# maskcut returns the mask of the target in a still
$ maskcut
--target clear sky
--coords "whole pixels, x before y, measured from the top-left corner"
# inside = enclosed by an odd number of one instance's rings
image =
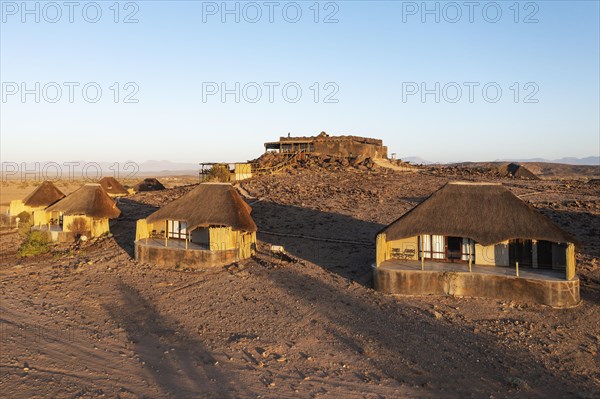
[[[599,3],[595,1],[476,2],[426,2],[379,1],[293,2],[280,1],[236,2],[169,1],[93,2],[23,2],[1,1],[2,19],[0,26],[1,152],[2,161],[121,161],[168,160],[180,162],[241,161],[259,156],[264,143],[282,135],[349,134],[381,138],[397,156],[419,156],[432,161],[491,160],[502,158],[534,158],[583,157],[600,154],[599,87]]]

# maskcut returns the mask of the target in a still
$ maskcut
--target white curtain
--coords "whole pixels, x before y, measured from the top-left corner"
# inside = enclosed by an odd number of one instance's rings
[[[422,235],[421,238],[421,254],[424,252],[423,258],[431,258],[431,236],[429,235]]]
[[[168,236],[172,238],[180,238],[184,239],[187,233],[187,226],[186,222],[180,221],[178,221],[168,220]]]
[[[471,240],[467,238],[463,238],[462,241],[461,253],[462,252],[461,260],[468,261],[469,259],[469,253],[470,255],[472,260],[474,257],[474,242]]]
[[[445,237],[441,235],[433,235],[431,236],[433,252],[432,257],[434,259],[444,259],[445,257]]]

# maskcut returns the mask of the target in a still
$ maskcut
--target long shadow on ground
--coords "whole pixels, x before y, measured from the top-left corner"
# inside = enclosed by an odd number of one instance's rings
[[[121,282],[117,287],[119,296],[105,306],[111,316],[126,332],[128,340],[134,342],[136,353],[145,364],[146,373],[161,389],[168,397],[185,398],[212,397],[227,398],[249,397],[247,393],[234,379],[235,373],[221,373],[212,354],[199,339],[181,331],[177,332],[175,322],[160,314],[153,304],[141,296],[136,289]]]
[[[111,231],[117,244],[128,253],[128,255],[134,258],[134,249],[136,222],[139,219],[145,218],[157,210],[157,207],[146,204],[127,198],[119,198],[117,205],[121,211],[121,215],[117,220],[112,222],[110,226]]]
[[[252,204],[252,215],[258,227],[258,238],[262,241],[277,245],[283,245],[286,251],[295,256],[308,260],[342,276],[368,285],[371,277],[371,265],[374,261],[375,247],[375,234],[385,226],[379,224],[358,220],[348,216],[264,201]],[[288,237],[269,234],[265,232],[273,232],[277,233],[346,241],[353,241],[350,243],[330,242],[308,238]]]
[[[438,318],[423,309],[389,301],[375,293],[367,298],[323,281],[303,271],[300,266],[290,266],[267,273],[267,277],[300,302],[310,306],[316,301],[315,312],[321,315],[319,321],[328,332],[337,337],[336,341],[347,350],[367,356],[381,373],[407,386],[424,388],[429,394],[423,397],[465,398],[470,397],[523,398],[552,398],[567,397],[588,390],[593,393],[594,387],[588,380],[574,383],[579,377],[571,374],[568,382],[564,377],[544,368],[526,348],[509,349],[499,346],[492,337],[474,333],[468,328],[442,318]],[[342,349],[331,347],[332,351]]]

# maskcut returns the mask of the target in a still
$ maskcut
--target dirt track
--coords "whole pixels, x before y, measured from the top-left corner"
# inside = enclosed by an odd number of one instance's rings
[[[161,192],[139,194],[119,203],[125,216],[111,227],[116,237],[89,243],[83,249],[24,260],[14,256],[19,240],[16,234],[1,235],[2,255],[0,266],[1,319],[0,390],[7,397],[163,398],[290,397],[359,398],[413,397],[418,398],[591,398],[600,397],[600,244],[600,198],[598,187],[576,182],[504,180],[510,189],[539,208],[586,244],[578,258],[584,303],[573,310],[556,310],[541,306],[482,299],[435,297],[406,298],[382,295],[370,289],[370,267],[375,253],[372,245],[321,241],[314,238],[372,243],[375,232],[425,198],[450,178],[417,174],[404,175],[390,170],[349,171],[294,171],[287,175],[257,178],[242,185],[256,200],[251,201],[259,230],[314,237],[305,239],[258,233],[261,242],[284,245],[292,257],[282,260],[269,258],[265,243],[256,259],[222,269],[195,272],[159,269],[131,260],[134,221],[189,190],[189,186]]]

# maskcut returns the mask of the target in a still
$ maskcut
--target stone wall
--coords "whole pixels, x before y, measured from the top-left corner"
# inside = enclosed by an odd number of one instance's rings
[[[173,248],[148,245],[140,241],[135,241],[135,257],[137,261],[161,266],[177,268],[196,268],[217,267],[231,264],[239,260],[239,253],[238,249],[223,250],[219,251],[201,250],[187,250],[179,248]]]
[[[474,273],[396,270],[379,267],[374,267],[374,286],[376,290],[389,294],[416,295],[444,295],[492,298],[510,300],[518,302],[528,302],[537,303],[559,308],[570,307],[580,304],[580,286],[578,277],[572,280],[555,280],[533,279]]]
[[[355,157],[362,156],[376,159],[387,158],[387,147],[380,145],[361,142],[349,139],[350,140],[318,140],[314,142],[314,152],[321,155],[327,155],[339,157]]]

